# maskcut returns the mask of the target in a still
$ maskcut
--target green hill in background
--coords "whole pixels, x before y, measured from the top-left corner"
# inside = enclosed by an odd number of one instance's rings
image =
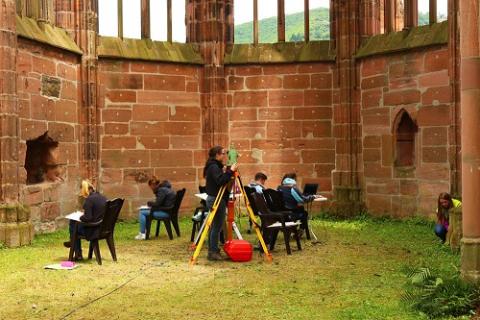
[[[330,40],[329,8],[327,8],[319,8],[310,10],[310,40]],[[285,19],[285,23],[286,27],[285,34],[286,41],[304,41],[304,16],[303,12],[286,15]],[[277,42],[277,17],[272,17],[260,20],[259,21],[259,43],[272,43]],[[253,43],[253,22],[248,22],[235,26],[235,43]],[[428,13],[419,13],[419,25],[425,25],[429,23],[429,17]]]

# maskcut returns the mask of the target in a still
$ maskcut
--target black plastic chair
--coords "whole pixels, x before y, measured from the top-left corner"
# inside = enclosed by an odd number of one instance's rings
[[[288,209],[285,207],[285,203],[283,197],[282,192],[277,190],[271,189],[267,189],[263,191],[265,199],[269,209],[275,212],[280,211],[290,211],[290,217],[289,221],[294,221],[295,214],[295,210]],[[301,219],[303,230],[304,228],[307,240],[311,239],[309,230],[308,221],[308,213],[304,208],[303,210],[305,213],[305,218]]]
[[[279,231],[282,231],[284,238],[287,254],[291,255],[290,240],[290,234],[293,233],[296,241],[298,250],[302,250],[298,229],[299,225],[299,222],[288,221],[288,211],[274,212],[268,209],[267,204],[263,196],[257,193],[251,193],[251,195],[261,221],[261,226],[262,234],[269,246],[269,249],[273,251]]]
[[[74,251],[74,243],[79,239],[87,239],[83,236],[78,235],[78,226],[81,225],[88,227],[95,227],[100,226],[100,230],[99,237],[94,239],[89,239],[89,246],[88,259],[92,259],[93,252],[95,253],[96,261],[100,266],[102,262],[99,246],[99,240],[105,239],[111,254],[113,261],[117,261],[116,252],[114,242],[114,229],[120,212],[124,202],[124,199],[116,198],[116,199],[107,201],[105,213],[103,219],[97,222],[93,223],[76,222],[74,231],[71,237],[71,245],[69,255],[69,261],[73,261]]]
[[[195,238],[195,233],[199,231],[202,225],[206,215],[205,212],[208,212],[208,210],[205,199],[200,201],[200,206],[195,208],[194,211],[192,218],[192,223],[193,223],[192,227],[191,236],[191,242],[194,242]],[[199,193],[205,193],[206,191],[206,187],[204,186],[199,186]],[[197,216],[198,213],[202,213],[198,216],[198,219]]]
[[[152,207],[149,214],[146,218],[146,234],[145,238],[148,240],[150,236],[150,231],[151,225],[153,220],[157,220],[156,232],[155,237],[159,237],[160,225],[163,220],[167,233],[170,240],[173,240],[173,235],[171,227],[173,225],[174,228],[178,237],[180,237],[180,230],[178,222],[178,212],[185,194],[186,189],[184,188],[176,192],[175,202],[173,206],[169,207]],[[160,210],[168,213],[168,217],[162,218],[157,218],[153,216],[153,212]]]

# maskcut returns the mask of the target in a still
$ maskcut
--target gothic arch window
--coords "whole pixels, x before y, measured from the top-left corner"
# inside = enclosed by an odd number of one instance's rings
[[[417,126],[408,113],[404,109],[398,114],[394,125],[395,159],[395,166],[400,167],[414,166],[415,162],[415,137],[418,130]]]

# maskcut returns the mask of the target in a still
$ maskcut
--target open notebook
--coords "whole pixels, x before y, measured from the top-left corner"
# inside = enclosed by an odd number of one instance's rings
[[[84,213],[81,211],[76,211],[74,212],[69,214],[64,217],[67,219],[78,221],[81,221],[80,218]]]

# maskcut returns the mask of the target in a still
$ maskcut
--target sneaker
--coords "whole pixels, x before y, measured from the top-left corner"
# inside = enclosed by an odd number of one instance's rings
[[[135,240],[145,240],[146,238],[146,234],[144,233],[139,233],[136,237],[135,235]]]
[[[224,260],[222,256],[219,252],[209,252],[207,258],[210,261],[220,261]]]

